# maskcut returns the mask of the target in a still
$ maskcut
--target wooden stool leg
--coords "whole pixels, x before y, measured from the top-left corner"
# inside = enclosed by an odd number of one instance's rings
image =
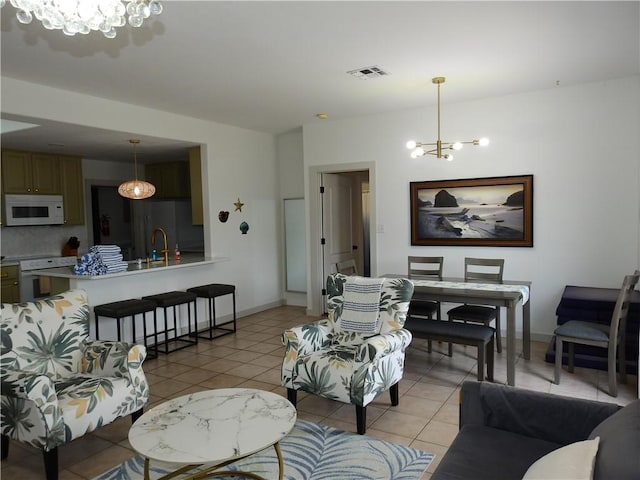
[[[357,430],[357,434],[364,435],[366,431],[366,406],[360,406],[356,405],[356,410]]]
[[[478,381],[483,381],[485,378],[484,374],[485,364],[486,363],[485,358],[485,343],[480,343],[476,345],[477,347],[477,355],[478,359],[477,364],[477,377]]]
[[[297,400],[297,390],[291,389],[292,388],[287,388],[287,399],[295,406],[296,406]]]
[[[500,314],[501,308],[497,306],[496,325],[496,331],[495,335],[496,339],[496,349],[498,353],[502,353],[501,334],[501,329]]]
[[[9,437],[6,435],[1,435],[0,446],[0,458],[5,460],[8,456],[9,450]]]
[[[568,370],[570,373],[574,373],[574,362],[575,344],[572,342],[568,342]]]
[[[43,451],[43,455],[45,467],[45,475],[47,480],[58,480],[58,450],[59,449],[55,448],[49,451]]]
[[[399,403],[399,382],[396,383],[390,387],[390,397],[392,406],[397,406]]]
[[[492,336],[491,341],[487,343],[486,347],[487,369],[487,379],[492,382],[494,381],[494,355],[495,357],[494,348],[494,341]]]

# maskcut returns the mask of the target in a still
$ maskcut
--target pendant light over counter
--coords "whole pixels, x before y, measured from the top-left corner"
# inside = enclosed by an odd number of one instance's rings
[[[123,197],[136,200],[149,198],[155,194],[156,189],[154,185],[146,181],[138,180],[136,147],[140,143],[140,139],[133,139],[129,140],[133,147],[134,173],[135,179],[124,182],[118,187],[118,193]]]

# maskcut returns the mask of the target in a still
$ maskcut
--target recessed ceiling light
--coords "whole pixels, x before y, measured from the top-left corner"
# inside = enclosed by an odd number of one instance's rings
[[[316,116],[318,119],[322,119],[323,120],[328,118],[328,114],[326,113],[317,113]]]

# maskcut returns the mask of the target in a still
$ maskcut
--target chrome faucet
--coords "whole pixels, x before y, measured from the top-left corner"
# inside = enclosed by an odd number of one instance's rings
[[[163,229],[158,227],[153,230],[151,238],[151,245],[155,250],[156,238],[156,232],[160,232],[162,236],[163,240],[163,248],[159,251],[164,254],[164,260],[166,265],[168,265],[169,259],[169,253],[167,241],[167,237],[166,233]]]

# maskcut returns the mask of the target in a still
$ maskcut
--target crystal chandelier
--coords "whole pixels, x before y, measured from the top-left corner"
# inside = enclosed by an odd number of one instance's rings
[[[137,139],[128,140],[133,146],[134,170],[135,180],[126,181],[119,185],[118,192],[123,197],[136,200],[139,199],[145,199],[154,195],[156,190],[154,185],[145,181],[138,180],[137,173],[137,164],[136,147],[141,141]]]
[[[128,22],[131,27],[140,27],[145,19],[153,15],[159,15],[163,9],[161,2],[153,0],[11,0],[11,4],[17,9],[16,16],[19,22],[26,24],[30,24],[34,16],[41,21],[44,27],[51,30],[56,29],[62,30],[67,35],[72,36],[78,33],[85,34],[99,30],[108,38],[116,38],[116,28],[124,26]],[[5,6],[6,0],[0,0],[0,8]]]
[[[487,138],[476,139],[469,141],[445,142],[441,141],[440,132],[440,85],[445,82],[445,77],[434,77],[431,82],[436,84],[438,89],[437,104],[437,141],[432,143],[417,142],[412,140],[406,143],[406,147],[411,150],[411,157],[415,158],[429,154],[440,158],[444,158],[449,161],[453,160],[453,155],[449,153],[443,153],[443,150],[458,150],[462,149],[464,144],[468,144],[484,146],[490,144]],[[434,148],[427,150],[423,147],[434,147]]]

